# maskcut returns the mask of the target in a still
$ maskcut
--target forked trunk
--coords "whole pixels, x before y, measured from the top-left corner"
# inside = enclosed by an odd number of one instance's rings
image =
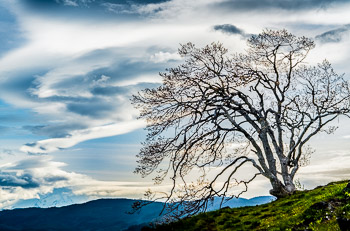
[[[270,180],[273,188],[270,190],[270,194],[278,198],[280,198],[288,196],[292,194],[296,191],[295,185],[294,184],[289,182],[289,184],[284,185],[278,180]]]

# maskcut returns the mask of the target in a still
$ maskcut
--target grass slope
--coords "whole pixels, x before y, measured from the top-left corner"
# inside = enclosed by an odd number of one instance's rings
[[[172,223],[154,227],[155,230],[164,230],[168,231],[177,230],[197,230],[195,231],[216,230],[330,230],[334,231],[339,230],[350,230],[350,186],[349,181],[342,181],[333,183],[307,191],[299,191],[290,197],[279,199],[270,203],[257,206],[244,207],[240,208],[225,208],[215,211],[201,214]],[[151,230],[149,227],[142,230]]]

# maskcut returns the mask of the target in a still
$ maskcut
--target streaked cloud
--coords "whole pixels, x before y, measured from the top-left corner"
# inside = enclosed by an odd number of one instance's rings
[[[24,43],[24,39],[18,26],[17,20],[15,16],[11,10],[0,4],[0,45],[1,43],[0,50],[0,57],[2,56],[8,51]]]
[[[94,14],[95,16],[94,20],[114,20],[116,19],[125,21],[126,17],[129,21],[142,16],[151,13],[140,10],[145,6],[152,5],[156,5],[170,1],[168,0],[95,0],[48,0],[44,1],[38,0],[26,0],[23,4],[26,9],[38,14],[56,18],[61,18],[68,17],[76,19],[91,20],[91,14]]]
[[[144,121],[137,120],[139,121],[122,122],[109,125],[100,126],[94,127],[88,129],[72,131],[67,137],[63,138],[56,138],[43,140],[33,143],[22,146],[20,150],[32,154],[44,154],[71,147],[79,143],[87,140],[99,138],[104,137],[114,136],[130,132],[137,129],[144,127],[145,125]]]
[[[319,185],[323,185],[333,181],[346,180],[350,178],[350,172],[348,167],[350,163],[350,153],[346,151],[341,155],[332,156],[328,158],[326,162],[320,162],[301,168],[296,177],[300,179],[300,181],[304,183],[307,188],[310,189]]]
[[[190,41],[201,47],[214,41],[220,41],[232,52],[245,51],[245,37],[261,32],[264,28],[285,28],[298,35],[316,38],[317,42],[324,43],[310,53],[308,63],[315,63],[326,57],[344,72],[349,73],[348,61],[349,57],[347,40],[349,3],[344,0],[325,1],[307,0],[286,1],[254,0],[202,0],[198,1],[176,0],[167,1],[159,0],[47,0],[33,0],[19,1],[5,0],[0,3],[0,101],[0,126],[2,147],[0,159],[0,179],[2,183],[0,191],[0,207],[9,206],[21,199],[36,198],[51,192],[56,188],[67,188],[75,194],[84,195],[94,198],[114,196],[125,197],[140,197],[146,188],[153,187],[149,179],[141,180],[139,176],[131,175],[135,164],[135,157],[145,134],[140,131],[144,124],[137,120],[138,112],[129,104],[131,95],[144,88],[157,86],[162,82],[158,74],[170,67],[175,67],[183,61],[176,51],[180,45]],[[343,153],[339,156],[341,161],[338,166],[335,159],[331,159],[331,164],[326,166],[314,161],[300,172],[300,178],[304,178],[307,186],[347,176],[348,153]],[[247,197],[268,194],[269,182],[260,178]],[[334,155],[333,151],[325,148],[320,151],[320,161],[329,161],[329,155]],[[111,146],[116,142],[125,145],[124,149]],[[340,126],[346,130],[340,137],[348,135],[345,122]],[[168,190],[170,184],[166,184],[158,190]],[[336,144],[337,148],[346,147],[346,143]],[[321,176],[312,179],[310,174]]]
[[[249,11],[253,10],[255,11],[264,10],[271,9],[269,10],[276,9],[280,9],[288,11],[306,10],[313,9],[321,9],[325,10],[330,7],[336,6],[340,4],[345,4],[349,2],[345,0],[283,0],[279,1],[269,0],[227,0],[212,4],[217,8],[228,11],[230,10],[235,11]]]
[[[338,28],[331,30],[325,32],[321,34],[316,36],[316,40],[318,40],[322,43],[332,43],[339,42],[347,35],[349,35],[350,28],[350,24],[346,24]]]

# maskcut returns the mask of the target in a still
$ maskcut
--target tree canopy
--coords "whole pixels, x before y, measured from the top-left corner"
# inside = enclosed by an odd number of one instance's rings
[[[319,132],[333,133],[337,127],[329,126],[331,122],[341,115],[350,115],[350,94],[349,83],[340,75],[336,74],[327,59],[315,66],[306,65],[305,60],[308,54],[315,46],[311,39],[304,37],[298,37],[285,30],[264,30],[261,34],[253,35],[247,42],[248,48],[244,54],[228,54],[228,50],[220,43],[214,43],[198,49],[192,42],[181,46],[179,53],[184,59],[184,63],[161,74],[163,81],[161,86],[151,89],[145,89],[133,97],[133,103],[140,111],[140,118],[147,120],[148,135],[138,156],[138,166],[135,171],[143,176],[156,172],[155,182],[160,183],[167,177],[171,178],[173,187],[165,197],[172,210],[181,208],[181,215],[195,213],[206,209],[208,202],[217,196],[227,199],[237,196],[248,190],[248,184],[259,175],[266,177],[271,183],[271,194],[277,197],[282,197],[293,193],[296,189],[293,180],[299,168],[307,163],[308,157],[313,151],[308,145],[308,141]],[[243,179],[237,179],[237,172],[244,164],[252,167],[252,175]],[[188,180],[192,172],[201,173],[196,181]],[[233,189],[238,185],[243,185],[242,191],[238,193]]]

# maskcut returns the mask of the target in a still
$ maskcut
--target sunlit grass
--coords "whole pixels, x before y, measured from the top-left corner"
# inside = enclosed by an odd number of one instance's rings
[[[350,192],[343,191],[349,181],[342,181],[333,183],[308,191],[300,191],[289,197],[276,200],[276,201],[263,205],[239,208],[226,208],[216,211],[205,213],[173,223],[156,227],[156,230],[219,230],[298,230],[303,230],[307,229],[316,230],[340,230],[337,220],[339,218],[350,219]]]

